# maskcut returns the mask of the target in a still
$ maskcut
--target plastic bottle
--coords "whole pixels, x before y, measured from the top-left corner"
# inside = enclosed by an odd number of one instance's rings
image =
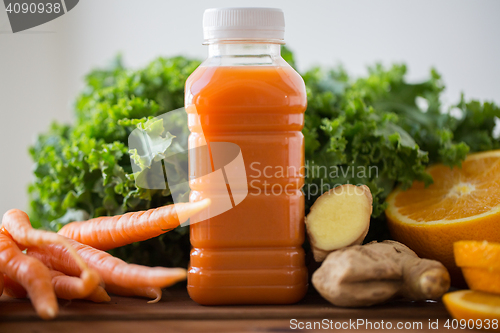
[[[304,180],[304,138],[301,132],[306,108],[306,93],[303,78],[279,55],[284,38],[284,15],[282,10],[270,8],[222,8],[206,10],[204,14],[204,37],[209,49],[209,58],[198,67],[186,82],[186,105],[191,133],[189,140],[189,148],[216,142],[232,142],[240,147],[246,171],[246,179],[228,184],[227,191],[234,197],[244,190],[249,191],[245,199],[226,212],[190,226],[192,251],[188,277],[188,291],[191,298],[198,303],[207,305],[224,304],[288,304],[297,302],[303,298],[307,289],[307,273],[302,246],[304,239],[304,198],[301,190]],[[195,201],[228,193],[223,189],[212,188],[210,183],[194,179],[190,181],[191,193],[190,200]],[[194,160],[189,162],[192,168],[203,168]]]

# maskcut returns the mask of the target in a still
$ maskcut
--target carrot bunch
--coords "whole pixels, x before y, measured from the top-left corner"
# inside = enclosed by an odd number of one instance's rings
[[[145,211],[110,217],[102,217],[86,221],[69,223],[57,233],[32,228],[27,214],[17,209],[10,210],[4,214],[0,231],[0,296],[4,291],[9,296],[17,298],[29,297],[38,315],[44,319],[51,319],[57,316],[58,310],[57,298],[69,300],[74,299],[85,299],[95,302],[108,302],[110,298],[107,292],[125,296],[136,296],[153,298],[149,303],[155,303],[161,299],[161,288],[170,286],[186,278],[186,270],[182,268],[148,267],[127,263],[103,251],[154,237],[173,229],[209,205],[211,201],[207,199],[199,202],[171,205]]]

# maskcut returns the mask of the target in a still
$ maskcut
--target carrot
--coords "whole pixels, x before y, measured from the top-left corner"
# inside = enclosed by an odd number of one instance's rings
[[[175,228],[192,216],[199,212],[210,205],[210,199],[205,199],[198,202],[190,203],[179,203],[145,211],[133,212],[122,215],[98,217],[87,221],[75,222],[70,223],[61,228],[58,233],[72,239],[101,250],[107,250],[126,245],[134,242],[146,240],[160,235]]]
[[[94,302],[109,302],[110,298],[102,286],[98,286],[89,294],[82,280],[76,277],[68,276],[61,272],[53,270],[51,270],[52,283],[54,287],[55,292],[58,298],[69,300],[76,299],[86,299],[90,300]]]
[[[88,265],[99,273],[105,284],[112,284],[127,288],[142,287],[164,287],[169,286],[179,281],[186,279],[187,273],[185,269],[179,268],[148,267],[132,264],[128,264],[122,260],[114,257],[107,253],[89,246],[67,238],[68,242]],[[78,276],[81,272],[81,268],[72,261],[68,249],[58,244],[53,244],[40,247],[28,248],[27,254],[40,260],[53,269],[72,276]]]
[[[9,278],[7,275],[3,274],[4,284],[4,291],[7,296],[14,298],[25,298],[27,297],[27,293],[23,286],[21,285],[17,282]]]
[[[68,276],[58,271],[50,270],[52,280],[51,281],[57,298],[69,300],[74,299],[87,299],[97,303],[110,301],[110,297],[101,286],[97,286],[95,290],[90,295],[86,296],[82,291],[82,283],[80,279]],[[27,293],[23,286],[11,279],[7,276],[3,275],[5,283],[5,292],[9,297],[16,298],[27,298]]]
[[[17,243],[27,247],[33,247],[50,244],[58,244],[64,246],[68,251],[73,260],[77,263],[81,270],[81,278],[84,284],[85,292],[89,295],[100,282],[100,278],[96,271],[89,269],[88,266],[70,245],[65,237],[52,232],[41,230],[33,229],[30,222],[27,214],[20,210],[16,209],[11,209],[4,214],[2,221],[2,225],[3,227]]]
[[[36,311],[41,318],[46,319],[52,319],[58,314],[58,306],[57,301],[51,281],[51,276],[48,268],[38,260],[23,254],[14,241],[7,235],[2,232],[0,235],[0,270],[11,279],[19,282],[26,290]]]
[[[4,290],[4,281],[3,274],[0,274],[0,297],[3,294]]]
[[[155,287],[146,287],[126,288],[111,284],[106,284],[106,291],[116,295],[125,296],[135,296],[149,298],[153,299],[146,303],[156,303],[160,300],[162,296],[162,292],[161,288]]]

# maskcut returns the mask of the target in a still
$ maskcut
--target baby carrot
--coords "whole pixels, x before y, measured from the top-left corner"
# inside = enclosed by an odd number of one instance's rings
[[[88,268],[88,266],[70,245],[65,237],[52,232],[41,230],[33,229],[26,213],[17,209],[11,209],[4,214],[2,221],[2,226],[7,232],[17,243],[27,247],[39,246],[49,244],[59,244],[65,247],[68,251],[73,260],[77,263],[81,270],[81,278],[84,284],[86,292],[92,292],[101,280],[96,271]]]
[[[126,288],[122,287],[112,284],[106,284],[106,290],[111,293],[116,295],[125,296],[135,296],[147,298],[151,298],[152,299],[146,303],[156,303],[160,300],[162,296],[162,292],[161,288],[155,287],[144,287]]]
[[[87,292],[86,287],[81,279],[72,276],[68,276],[61,272],[53,270],[51,270],[52,283],[57,297],[63,299],[69,300],[76,299],[87,299],[96,302],[109,302],[110,298],[106,291],[101,286],[97,286],[94,290],[89,293]]]
[[[51,281],[51,276],[48,268],[38,260],[23,254],[14,241],[6,234],[0,232],[0,270],[11,279],[19,282],[27,291],[33,305],[39,316],[44,319],[52,319],[58,314],[58,306],[55,293]]]
[[[125,288],[144,287],[164,287],[169,286],[179,281],[186,279],[187,270],[180,268],[148,267],[132,264],[128,264],[122,260],[114,257],[107,253],[89,246],[67,238],[67,241],[71,246],[91,268],[95,269],[100,275],[106,284],[114,284]],[[28,248],[27,254],[40,260],[51,268],[72,276],[78,276],[81,272],[81,268],[72,261],[68,249],[58,244],[53,244],[40,247]]]
[[[146,211],[133,212],[122,215],[98,217],[87,221],[75,222],[70,223],[61,228],[58,233],[72,239],[101,250],[107,250],[129,244],[134,242],[141,241],[155,237],[175,228],[192,216],[199,212],[210,205],[210,199],[205,199],[199,202],[174,204]]]
[[[4,291],[7,296],[14,298],[25,298],[27,297],[27,293],[25,289],[17,282],[9,278],[7,275],[3,274],[4,284]]]

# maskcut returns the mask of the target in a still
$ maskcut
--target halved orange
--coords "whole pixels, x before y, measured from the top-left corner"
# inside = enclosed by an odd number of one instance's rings
[[[442,300],[451,316],[458,320],[465,320],[467,325],[471,319],[475,322],[468,326],[474,328],[482,328],[490,330],[500,330],[500,296],[477,291],[465,290],[461,290],[445,294]]]
[[[453,285],[465,285],[460,269],[455,265],[453,250],[453,243],[462,240],[484,240],[496,242],[500,242],[500,150],[486,152],[469,155],[460,168],[456,167],[450,168],[441,164],[432,166],[427,170],[433,177],[434,183],[426,188],[422,182],[414,182],[411,188],[405,191],[399,188],[393,191],[387,199],[388,205],[386,212],[389,228],[393,238],[407,245],[421,257],[433,259],[440,261],[449,269]]]

